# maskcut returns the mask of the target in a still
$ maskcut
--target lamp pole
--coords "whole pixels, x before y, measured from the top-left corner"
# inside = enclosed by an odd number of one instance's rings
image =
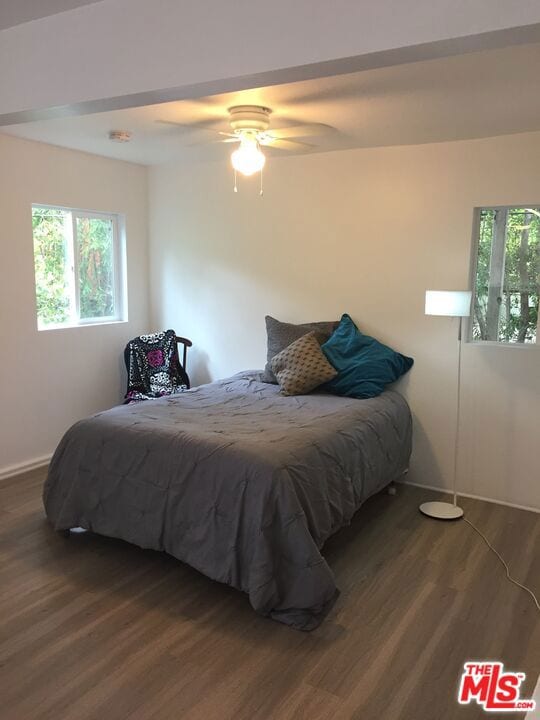
[[[456,419],[455,441],[454,452],[454,466],[453,489],[453,501],[454,507],[457,507],[457,483],[458,465],[460,418],[461,388],[461,365],[462,343],[462,316],[459,317],[458,338],[458,357],[457,380],[457,396]]]

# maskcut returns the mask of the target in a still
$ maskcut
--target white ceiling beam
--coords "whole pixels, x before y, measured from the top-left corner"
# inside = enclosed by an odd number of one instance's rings
[[[401,0],[315,2],[311,0],[237,0],[228,3],[215,0],[106,0],[0,31],[0,125],[182,99],[304,79],[540,40],[540,3],[536,0]]]
[[[3,0],[0,4],[0,29],[4,29],[16,26],[37,19],[72,10],[83,5],[101,1],[99,0]]]

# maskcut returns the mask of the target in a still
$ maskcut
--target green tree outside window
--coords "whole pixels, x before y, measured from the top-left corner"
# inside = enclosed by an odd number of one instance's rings
[[[118,281],[119,274],[116,265],[117,253],[117,217],[39,206],[33,206],[32,213],[38,327],[42,328],[79,324],[95,321],[118,319],[120,307]]]

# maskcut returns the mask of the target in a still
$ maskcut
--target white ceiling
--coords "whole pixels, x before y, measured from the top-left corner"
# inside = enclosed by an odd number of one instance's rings
[[[0,5],[0,30],[5,29],[37,19],[53,15],[85,5],[95,3],[102,0],[1,0]]]
[[[540,44],[532,44],[427,61],[204,98],[89,115],[36,122],[6,127],[2,131],[23,137],[144,164],[154,164],[226,157],[232,147],[213,142],[220,137],[212,131],[228,129],[226,108],[239,104],[261,104],[273,109],[271,129],[302,123],[324,123],[333,127],[335,131],[304,140],[315,145],[308,153],[347,148],[413,144],[485,137],[540,130]],[[120,145],[108,141],[108,131],[130,130],[134,136],[130,144]],[[173,121],[185,124],[203,123],[205,129],[172,126],[161,121]],[[285,154],[281,150],[271,149],[270,154]]]

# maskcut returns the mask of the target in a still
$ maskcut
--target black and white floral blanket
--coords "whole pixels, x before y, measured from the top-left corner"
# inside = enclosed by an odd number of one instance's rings
[[[128,377],[128,384],[125,400],[126,404],[143,400],[151,399],[182,392],[189,387],[189,378],[179,362],[175,331],[171,329],[162,332],[138,336],[130,341],[125,348],[124,355]]]

